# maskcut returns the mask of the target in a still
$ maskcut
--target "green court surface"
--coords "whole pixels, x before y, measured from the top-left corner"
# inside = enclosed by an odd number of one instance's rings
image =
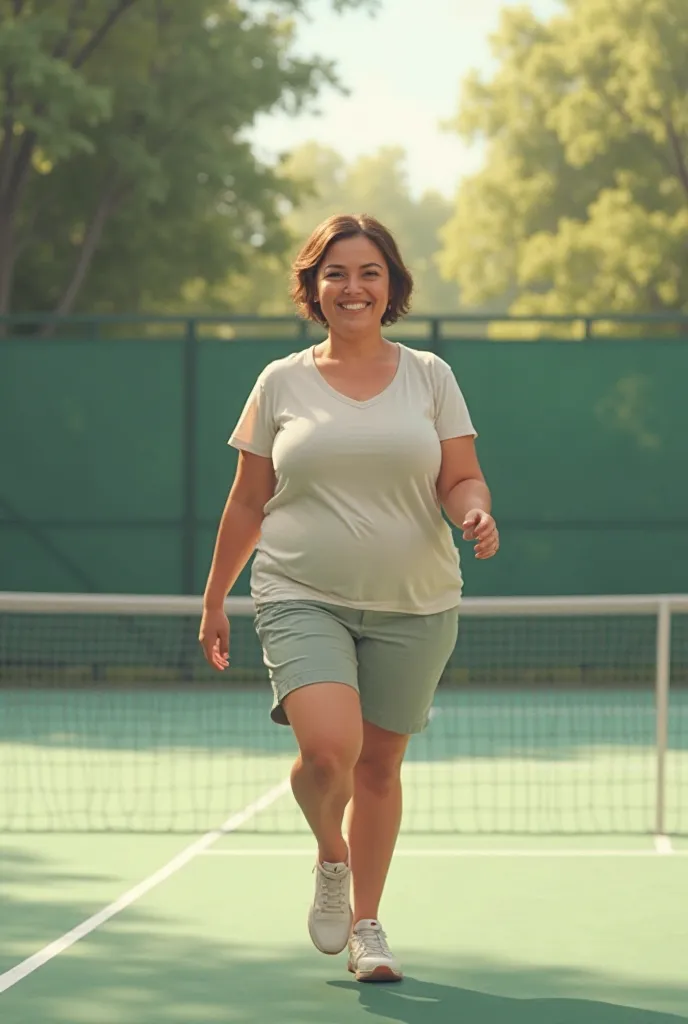
[[[172,836],[4,836],[0,842],[2,921],[0,950],[0,1019],[6,1024],[215,1024],[221,1022],[308,1024],[391,1021],[403,1024],[661,1024],[688,1019],[688,914],[688,844],[675,843],[660,853],[651,840],[625,837],[598,840],[509,837],[499,840],[404,836],[400,841],[380,916],[408,976],[400,986],[357,985],[346,971],[345,956],[325,957],[314,951],[306,932],[306,911],[312,888],[313,851],[305,837],[238,834],[216,837],[182,864],[172,859],[189,844]],[[25,976],[16,966],[90,919],[83,937]],[[92,917],[128,893],[128,904],[101,923]],[[139,894],[134,888],[167,865],[166,877]]]
[[[404,769],[406,816],[380,916],[407,974],[402,985],[359,985],[347,973],[345,956],[323,957],[310,945],[305,918],[312,893],[314,848],[287,785],[294,737],[267,721],[265,694],[249,689],[106,688],[4,689],[0,733],[0,1019],[3,1024],[335,1024],[376,1021],[412,1024],[663,1024],[688,1019],[688,847],[684,782],[688,780],[688,702],[685,689],[672,697],[665,785],[667,833],[653,838],[657,791],[654,702],[651,690],[442,690],[428,731],[413,739]]]

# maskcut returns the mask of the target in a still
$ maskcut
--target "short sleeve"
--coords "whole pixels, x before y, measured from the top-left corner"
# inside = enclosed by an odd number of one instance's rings
[[[263,375],[260,375],[248,398],[228,443],[235,448],[268,458],[272,457],[272,449],[276,430],[271,406],[272,406]]]
[[[477,433],[473,425],[466,402],[451,367],[442,360],[438,359],[435,366],[435,425],[440,441],[455,437],[471,435],[475,437]]]

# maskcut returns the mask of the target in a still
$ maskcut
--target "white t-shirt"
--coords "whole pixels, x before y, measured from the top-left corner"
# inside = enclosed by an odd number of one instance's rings
[[[234,447],[272,459],[276,477],[275,493],[267,504],[251,575],[251,591],[256,604],[305,598],[363,610],[431,614],[457,606],[463,589],[458,555],[450,528],[442,516],[436,485],[441,463],[440,440],[476,434],[464,399],[450,366],[434,354],[400,345],[399,364],[393,381],[378,395],[364,402],[348,398],[331,387],[317,368],[311,348],[272,362],[259,376],[229,442]]]

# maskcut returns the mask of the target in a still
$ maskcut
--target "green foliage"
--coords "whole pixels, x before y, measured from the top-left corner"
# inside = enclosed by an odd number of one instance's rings
[[[290,233],[292,242],[284,258],[254,259],[250,274],[232,284],[232,301],[236,311],[266,314],[281,314],[293,311],[288,295],[289,259],[318,223],[334,213],[370,213],[387,225],[395,235],[415,280],[413,307],[415,313],[449,313],[460,310],[456,284],[442,280],[435,258],[439,243],[439,230],[451,214],[451,203],[441,195],[430,192],[417,199],[410,192],[406,176],[404,150],[396,147],[384,148],[374,155],[364,156],[349,164],[335,151],[312,142],[296,149],[285,161],[283,172],[294,185],[300,198],[284,219],[284,226]]]
[[[334,67],[320,59],[299,59],[293,55],[294,18],[322,7],[328,0],[275,0],[270,4],[244,0],[99,0],[54,0],[38,8],[33,0],[0,1],[0,310],[137,309],[174,301],[191,278],[200,277],[212,284],[225,281],[230,270],[242,270],[257,248],[279,253],[287,242],[279,214],[280,201],[296,198],[292,183],[276,170],[260,165],[241,135],[257,114],[280,106],[296,111],[326,84],[338,84]],[[336,7],[375,6],[375,0],[341,0]]]
[[[462,184],[452,217],[443,232],[442,268],[447,277],[458,282],[467,303],[478,303],[511,290],[517,295],[510,311],[527,315],[611,312],[653,312],[688,309],[688,4],[683,0],[569,0],[564,13],[543,23],[525,9],[506,10],[492,48],[500,66],[489,82],[473,76],[465,83],[462,108],[454,126],[465,139],[483,138],[487,144],[486,167]]]

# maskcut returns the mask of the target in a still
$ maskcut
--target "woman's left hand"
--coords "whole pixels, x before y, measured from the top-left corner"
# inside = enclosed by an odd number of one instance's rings
[[[481,559],[486,559],[494,556],[499,548],[499,535],[494,518],[484,510],[474,508],[467,513],[462,524],[464,540],[473,540],[477,541],[474,551],[475,557]]]

